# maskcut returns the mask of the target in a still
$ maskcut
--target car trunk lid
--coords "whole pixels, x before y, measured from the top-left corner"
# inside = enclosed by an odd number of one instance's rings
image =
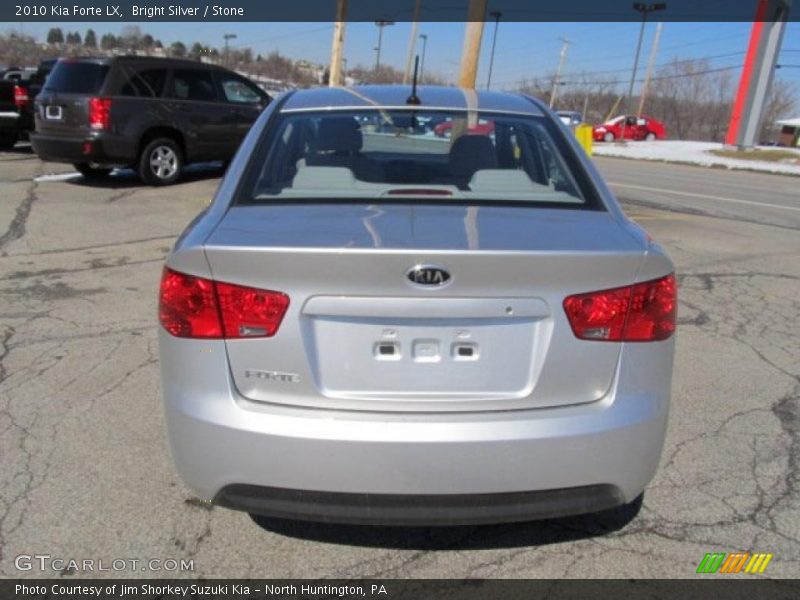
[[[561,305],[569,294],[627,285],[634,282],[645,248],[608,213],[600,211],[481,206],[435,205],[298,204],[231,208],[206,242],[206,254],[215,280],[283,292],[290,297],[290,307],[275,337],[226,341],[232,377],[240,393],[251,400],[335,409],[406,411],[452,411],[497,410],[566,405],[599,400],[611,386],[621,344],[576,340]],[[421,285],[409,271],[421,266],[441,270],[450,276],[443,285]]]

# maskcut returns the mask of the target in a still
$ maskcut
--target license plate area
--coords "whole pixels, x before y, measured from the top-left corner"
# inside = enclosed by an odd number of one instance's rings
[[[63,116],[63,107],[59,105],[47,105],[45,108],[45,118],[48,120],[62,120]]]
[[[550,339],[551,321],[546,302],[537,298],[411,298],[313,297],[302,308],[302,320],[307,357],[319,391],[328,397],[388,400],[407,398],[428,401],[466,399],[518,398],[530,395]]]
[[[530,318],[440,319],[317,317],[310,324],[310,361],[321,392],[332,397],[351,396],[385,397],[414,396],[439,397],[443,396],[462,397],[474,396],[519,397],[529,394],[532,384],[538,320]]]

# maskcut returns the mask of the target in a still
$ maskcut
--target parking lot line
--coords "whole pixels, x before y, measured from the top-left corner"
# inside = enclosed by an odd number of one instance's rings
[[[678,191],[631,184],[626,184],[609,181],[608,184],[614,187],[626,188],[674,195],[695,198],[715,200],[726,202],[749,205],[789,210],[794,211],[800,211],[800,207],[795,207],[771,203],[751,201],[705,194]]]

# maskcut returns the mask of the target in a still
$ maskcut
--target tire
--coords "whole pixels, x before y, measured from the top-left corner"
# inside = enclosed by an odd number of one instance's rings
[[[13,132],[0,134],[0,149],[4,150],[8,150],[12,149],[17,142],[19,137],[17,133]]]
[[[171,138],[163,137],[154,139],[145,145],[140,154],[137,169],[139,176],[144,183],[151,185],[167,185],[175,183],[181,176],[183,169],[183,159],[181,150],[177,142]]]
[[[647,141],[653,141],[657,139],[657,138],[656,134],[652,132],[648,132],[644,139]]]
[[[615,135],[611,132],[606,132],[603,137],[604,142],[613,142],[615,139]]]
[[[89,163],[76,163],[72,166],[86,179],[95,180],[101,179],[111,174],[112,168],[98,167],[93,166]]]

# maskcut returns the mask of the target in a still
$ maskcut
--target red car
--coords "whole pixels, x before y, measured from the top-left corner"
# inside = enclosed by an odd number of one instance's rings
[[[666,130],[664,124],[650,117],[643,116],[619,116],[603,124],[595,126],[593,130],[593,140],[598,141],[612,142],[623,137],[623,128],[625,140],[645,140],[650,141],[666,138]]]
[[[468,134],[489,135],[494,132],[494,122],[492,121],[481,120],[474,126],[468,128]],[[444,121],[435,126],[434,131],[435,135],[442,137],[450,137],[453,125],[453,121]]]

